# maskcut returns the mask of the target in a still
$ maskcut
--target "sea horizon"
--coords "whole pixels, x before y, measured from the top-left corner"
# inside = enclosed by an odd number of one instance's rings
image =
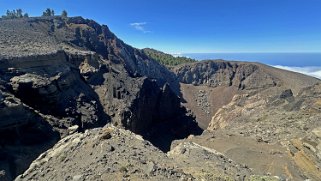
[[[321,66],[321,52],[225,52],[221,53],[189,53],[173,54],[179,56],[183,56],[191,58],[198,60],[219,59],[234,61],[247,61],[264,63],[272,65],[280,64],[284,65],[299,66]]]
[[[267,52],[258,53],[260,52],[250,53],[243,52],[239,53],[187,53],[175,54],[175,56],[183,56],[195,59],[200,61],[203,60],[213,60],[220,59],[228,61],[238,61],[253,62],[257,62],[283,69],[301,73],[321,79],[321,52],[279,52],[273,53],[274,52],[265,53]]]

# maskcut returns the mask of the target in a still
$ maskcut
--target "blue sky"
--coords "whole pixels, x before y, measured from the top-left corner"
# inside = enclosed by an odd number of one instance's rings
[[[170,53],[213,52],[321,52],[321,0],[157,0],[93,0],[89,1],[81,0],[0,0],[0,13],[4,14],[7,9],[14,9],[21,8],[32,16],[37,16],[41,15],[43,10],[48,7],[53,8],[58,14],[64,9],[68,11],[70,16],[80,15],[86,18],[94,19],[100,23],[108,25],[116,35],[127,43],[138,48],[150,47]]]

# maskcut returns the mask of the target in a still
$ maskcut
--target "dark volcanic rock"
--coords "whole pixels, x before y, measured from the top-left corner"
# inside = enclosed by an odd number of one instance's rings
[[[124,112],[123,125],[127,128],[137,133],[141,134],[146,132],[147,128],[154,124],[170,120],[172,118],[174,118],[181,114],[180,101],[178,96],[169,88],[168,84],[166,84],[162,87],[159,87],[156,82],[157,81],[152,81],[148,79],[144,79],[137,97],[129,108],[129,112]]]
[[[31,108],[25,105],[17,98],[7,93],[0,91],[1,98],[0,103],[0,166],[0,170],[4,173],[0,176],[0,180],[13,180],[15,176],[24,172],[29,166],[29,165],[38,155],[54,145],[58,140],[60,136],[59,135],[48,122],[47,118],[37,113]]]
[[[280,96],[281,99],[285,99],[293,96],[293,93],[291,89],[286,89],[288,90],[283,91]]]
[[[72,125],[76,124],[83,128],[106,125],[108,119],[104,112],[102,107],[99,103],[98,97],[94,91],[88,86],[79,72],[72,64],[68,62],[67,57],[64,52],[58,52],[55,54],[36,56],[30,56],[25,58],[21,57],[2,61],[3,65],[0,69],[5,70],[10,70],[3,75],[8,81],[7,85],[14,95],[21,99],[26,104],[30,106],[44,114],[51,115],[61,119],[67,117],[69,121],[61,124],[66,128]]]

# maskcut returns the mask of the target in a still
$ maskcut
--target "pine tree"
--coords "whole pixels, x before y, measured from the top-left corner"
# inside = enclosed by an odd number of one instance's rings
[[[67,17],[68,15],[66,10],[63,10],[61,16],[63,17]]]
[[[23,14],[23,13],[22,9],[19,9],[15,10],[11,10],[13,11],[8,10],[6,11],[6,15],[3,15],[2,18],[7,19],[21,18],[25,17]]]
[[[42,17],[43,16],[54,16],[54,10],[53,9],[47,8],[43,13]]]
[[[23,17],[23,13],[21,9],[17,9],[16,12],[15,16],[18,18],[22,18]]]

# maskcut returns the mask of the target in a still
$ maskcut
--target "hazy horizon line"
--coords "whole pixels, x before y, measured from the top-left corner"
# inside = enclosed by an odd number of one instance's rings
[[[249,52],[251,51],[247,52],[239,52],[235,51],[237,52],[189,52],[173,53],[167,53],[169,54],[176,55],[183,54],[181,55],[188,54],[232,54],[236,53],[234,54],[251,53],[259,53],[257,54],[262,53],[262,54],[265,53],[282,53],[286,54],[291,53],[291,54],[300,53],[310,53],[308,54],[312,53],[321,54],[321,52]]]

